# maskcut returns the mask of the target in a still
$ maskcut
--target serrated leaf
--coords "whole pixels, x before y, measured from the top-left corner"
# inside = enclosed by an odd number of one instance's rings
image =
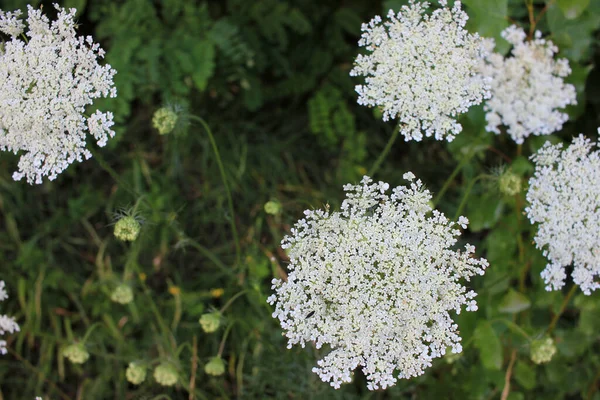
[[[213,43],[207,40],[201,40],[195,44],[192,50],[192,57],[194,61],[194,70],[191,75],[197,89],[201,91],[205,90],[209,79],[213,76],[215,65],[214,57],[215,59],[215,51]]]
[[[497,370],[501,369],[503,360],[501,343],[495,331],[490,323],[486,321],[480,321],[477,326],[474,337],[475,345],[479,350],[480,354],[480,358],[484,367],[488,369]]]
[[[498,307],[498,311],[512,314],[520,312],[530,308],[531,304],[530,300],[523,294],[514,290],[510,289],[506,295],[502,299]]]

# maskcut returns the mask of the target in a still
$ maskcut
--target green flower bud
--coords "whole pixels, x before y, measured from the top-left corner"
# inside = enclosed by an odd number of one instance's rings
[[[89,359],[89,354],[82,343],[75,343],[70,345],[63,349],[62,354],[65,357],[71,362],[75,364],[82,364]]]
[[[209,362],[206,364],[204,369],[206,374],[214,376],[218,376],[222,375],[225,371],[225,363],[222,359],[221,357],[217,356],[212,358],[211,358]]]
[[[172,386],[176,384],[178,380],[178,374],[175,368],[170,364],[166,363],[162,363],[156,367],[153,374],[155,379],[160,385],[165,386]]]
[[[115,288],[111,294],[111,301],[122,304],[126,304],[130,303],[133,299],[133,292],[130,286],[126,284],[120,284]]]
[[[146,368],[142,365],[136,362],[131,362],[128,366],[126,373],[126,377],[129,382],[135,385],[141,384],[146,378],[147,372]]]
[[[264,209],[267,214],[274,215],[278,215],[282,212],[282,207],[281,203],[277,200],[271,200],[264,204]]]
[[[521,178],[509,170],[508,170],[502,174],[499,179],[499,188],[501,193],[507,196],[512,196],[519,193],[521,190]]]
[[[533,340],[530,345],[530,356],[532,361],[537,364],[547,363],[551,360],[553,356],[556,352],[556,347],[552,338],[548,337],[544,337],[544,338]]]
[[[125,216],[119,219],[115,225],[114,234],[116,238],[122,241],[134,241],[138,237],[141,227],[140,223],[132,216]]]
[[[215,332],[220,326],[221,316],[220,312],[216,311],[211,313],[203,314],[200,319],[199,322],[204,332],[209,333]]]
[[[178,117],[177,113],[173,109],[169,107],[164,107],[157,110],[154,114],[152,119],[152,123],[154,127],[159,131],[159,134],[163,135],[171,133],[174,130],[177,123]]]

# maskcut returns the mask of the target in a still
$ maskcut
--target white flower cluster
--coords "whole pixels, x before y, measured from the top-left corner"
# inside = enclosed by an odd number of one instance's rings
[[[368,54],[357,56],[351,76],[365,76],[365,85],[357,85],[358,104],[382,108],[384,121],[397,118],[401,125],[400,130],[407,140],[422,141],[424,131],[427,137],[434,136],[438,140],[444,139],[451,141],[463,128],[455,119],[459,114],[467,111],[470,106],[481,103],[483,99],[489,97],[489,86],[486,79],[478,71],[480,62],[485,52],[482,39],[476,34],[470,34],[464,29],[468,16],[461,8],[461,1],[456,1],[452,9],[448,8],[445,0],[439,0],[444,7],[427,14],[429,3],[411,0],[396,16],[391,9],[384,23],[378,15],[362,27],[363,34],[358,44],[367,48]]]
[[[75,30],[75,9],[65,10],[56,5],[58,15],[56,20],[51,22],[41,11],[28,6],[27,30],[27,40],[19,38],[26,26],[20,21],[20,10],[13,13],[0,12],[0,31],[12,37],[0,50],[0,149],[16,153],[23,151],[18,164],[19,171],[12,174],[15,181],[26,177],[28,183],[41,183],[44,176],[52,180],[72,163],[92,156],[86,148],[86,131],[96,140],[99,146],[105,146],[108,136],[114,137],[112,113],[97,111],[89,117],[84,115],[86,106],[91,105],[95,98],[116,96],[113,80],[115,70],[108,65],[100,66],[97,59],[104,57],[104,52],[93,40],[91,36],[77,38]]]
[[[551,145],[548,141],[532,158],[536,163],[535,172],[529,182],[527,215],[531,222],[539,224],[539,229],[534,239],[537,247],[542,249],[549,262],[542,274],[547,290],[556,290],[564,287],[566,275],[565,267],[573,265],[572,279],[586,295],[600,287],[600,283],[594,281],[600,274],[600,150],[592,151],[595,144],[580,134],[567,149],[561,151],[563,144]]]
[[[500,54],[492,52],[495,45],[493,39],[485,39],[489,52],[481,68],[483,75],[491,79],[492,97],[485,103],[487,130],[500,135],[500,125],[505,125],[508,129],[508,133],[516,143],[520,144],[530,135],[547,135],[562,128],[563,123],[568,120],[568,115],[557,110],[571,104],[576,104],[576,91],[573,85],[565,83],[563,79],[571,73],[567,59],[553,59],[558,49],[552,42],[541,38],[541,32],[537,31],[533,40],[526,41],[526,35],[522,28],[513,25],[502,31],[502,37],[514,46],[509,57],[505,58]]]
[[[460,313],[463,304],[468,312],[476,310],[475,292],[467,290],[459,281],[484,272],[488,264],[486,260],[472,258],[474,247],[467,244],[464,251],[452,250],[460,233],[455,224],[429,205],[431,194],[411,172],[404,175],[411,185],[393,188],[391,195],[385,194],[390,185],[382,182],[374,183],[365,176],[360,185],[345,185],[346,197],[339,212],[305,210],[305,215],[282,241],[282,247],[289,250],[290,263],[287,281],[273,280],[274,293],[267,301],[275,305],[274,318],[278,318],[288,340],[288,346],[314,341],[318,349],[327,344],[332,349],[312,370],[337,389],[342,382],[351,382],[353,370],[361,366],[369,382],[369,389],[385,388],[396,384],[395,370],[400,378],[408,378],[422,374],[434,358],[443,356],[448,346],[456,353],[461,352],[460,338],[449,311]],[[468,220],[462,216],[457,223],[465,229]]]
[[[0,335],[4,335],[6,333],[13,333],[17,332],[21,329],[13,317],[9,317],[5,315],[0,315]],[[5,282],[0,280],[0,303],[8,298],[8,294],[5,288]],[[7,354],[6,341],[0,339],[0,354]]]

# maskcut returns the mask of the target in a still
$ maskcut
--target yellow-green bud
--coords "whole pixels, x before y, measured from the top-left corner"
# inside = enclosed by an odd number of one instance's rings
[[[131,362],[128,366],[126,373],[126,377],[129,382],[135,385],[141,384],[145,379],[147,374],[147,370],[144,366],[140,364],[135,362]]]
[[[115,288],[111,294],[111,301],[122,304],[126,304],[130,303],[133,299],[133,292],[130,286],[126,284],[120,284]]]
[[[164,107],[159,109],[154,113],[152,121],[153,126],[159,131],[159,134],[163,135],[171,133],[174,129],[177,123],[178,115],[172,108]]]
[[[519,193],[521,190],[521,178],[509,170],[500,176],[499,181],[499,188],[501,193],[508,196],[512,196]]]
[[[214,376],[218,376],[222,375],[225,371],[225,363],[222,359],[221,357],[217,356],[212,358],[211,358],[209,362],[206,364],[204,369],[206,374]]]
[[[200,319],[199,322],[204,332],[209,333],[215,332],[219,328],[221,320],[221,314],[217,311],[209,313],[203,314]]]
[[[82,343],[75,343],[70,345],[63,349],[62,354],[65,357],[71,362],[75,364],[82,364],[89,359],[89,354]]]
[[[552,338],[548,337],[543,337],[545,338],[537,339],[532,341],[530,347],[530,356],[532,361],[537,364],[547,363],[551,360],[553,356],[556,352],[556,347]]]
[[[163,386],[172,386],[176,384],[178,380],[178,374],[175,368],[170,364],[166,363],[162,363],[155,368],[153,376],[158,383]]]
[[[115,225],[114,234],[116,238],[122,241],[134,241],[138,237],[141,227],[140,223],[132,216],[125,216],[119,219]]]
[[[276,200],[271,200],[264,204],[264,209],[266,213],[272,215],[276,215],[280,214],[282,210],[282,206],[280,202]]]

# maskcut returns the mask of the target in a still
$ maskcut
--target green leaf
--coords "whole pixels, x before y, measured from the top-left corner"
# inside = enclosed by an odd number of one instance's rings
[[[475,346],[480,350],[480,358],[484,367],[488,369],[497,370],[501,369],[503,360],[501,343],[495,331],[490,323],[486,321],[480,321],[477,326],[474,337],[475,341]]]
[[[530,308],[531,304],[530,300],[523,294],[512,289],[510,289],[506,295],[502,299],[498,307],[498,311],[512,314],[520,312]]]
[[[463,2],[467,7],[467,11],[470,17],[467,26],[470,31],[479,33],[480,36],[494,38],[496,41],[496,51],[503,54],[509,49],[509,45],[505,40],[501,38],[500,33],[509,25],[508,4],[508,0],[496,0],[492,1],[486,0],[464,0]]]
[[[207,40],[200,40],[194,46],[191,53],[195,66],[191,76],[197,89],[201,91],[205,90],[209,79],[213,76],[215,65],[214,57],[215,59],[215,52],[213,43]]]
[[[589,6],[590,0],[557,0],[557,4],[567,19],[574,19],[580,16],[586,9]]]
[[[529,365],[521,361],[517,361],[515,365],[514,372],[514,376],[516,381],[525,389],[532,390],[536,385],[536,374],[534,369]]]

